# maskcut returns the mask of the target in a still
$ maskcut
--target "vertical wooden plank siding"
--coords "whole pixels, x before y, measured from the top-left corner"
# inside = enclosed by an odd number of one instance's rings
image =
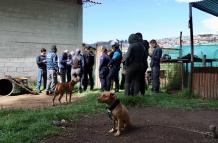
[[[193,76],[192,89],[194,93],[198,95],[204,99],[218,99],[218,68],[210,67],[203,67],[199,68],[194,68]]]

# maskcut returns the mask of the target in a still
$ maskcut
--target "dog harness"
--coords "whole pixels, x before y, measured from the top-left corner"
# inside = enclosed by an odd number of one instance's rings
[[[120,105],[120,100],[118,99],[116,99],[110,106],[105,109],[107,109],[107,113],[109,118],[112,119],[112,112],[116,107],[119,103]]]

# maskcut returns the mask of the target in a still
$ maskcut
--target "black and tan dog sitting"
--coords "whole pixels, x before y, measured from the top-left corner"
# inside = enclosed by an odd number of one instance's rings
[[[124,105],[120,103],[119,99],[117,99],[115,94],[110,92],[102,92],[100,96],[98,98],[98,102],[101,103],[106,103],[108,106],[108,111],[111,112],[112,117],[113,121],[113,128],[108,132],[112,133],[117,132],[113,135],[118,136],[121,134],[121,130],[132,127],[132,124],[130,120],[129,114],[127,109]]]
[[[76,84],[79,80],[79,77],[78,76],[74,74],[72,77],[72,80],[70,82],[66,83],[57,83],[55,87],[53,101],[52,99],[53,103],[53,107],[55,105],[54,102],[56,97],[60,94],[59,99],[58,99],[61,104],[61,100],[65,92],[66,94],[66,102],[68,102],[67,99],[67,94],[69,94],[69,102],[71,102],[72,90],[72,89]]]

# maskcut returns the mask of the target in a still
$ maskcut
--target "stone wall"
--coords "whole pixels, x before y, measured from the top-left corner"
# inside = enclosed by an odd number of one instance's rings
[[[37,67],[35,63],[35,58],[0,58],[0,80],[2,77],[3,79],[5,75],[9,75],[17,77],[24,76],[24,77],[28,77],[34,80],[36,79],[37,69]]]
[[[1,18],[0,26],[0,79],[5,75],[18,76],[28,76],[35,79],[36,75],[36,67],[35,58],[39,53],[41,48],[43,47],[49,50],[52,45],[56,44],[58,49],[59,56],[63,50],[67,49],[72,50],[81,46],[82,42],[82,5],[77,4],[78,0],[2,0],[0,3],[0,20]]]

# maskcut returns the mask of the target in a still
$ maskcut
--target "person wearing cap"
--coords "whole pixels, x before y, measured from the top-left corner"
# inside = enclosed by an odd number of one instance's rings
[[[119,44],[116,42],[112,42],[112,49],[114,52],[109,64],[110,69],[109,72],[107,79],[107,90],[110,91],[111,89],[113,79],[115,83],[115,92],[119,92],[119,77],[120,65],[122,61],[122,53],[120,49],[119,48]]]
[[[65,83],[66,81],[67,67],[68,54],[65,52],[63,52],[59,59],[59,70],[61,79],[61,83]]]
[[[155,49],[154,50],[152,55],[150,55],[151,57],[151,64],[150,62],[151,69],[152,73],[151,71],[152,85],[152,92],[155,93],[159,93],[160,87],[160,78],[159,80],[160,74],[160,60],[162,56],[162,50],[158,45],[156,41],[156,39],[155,41],[154,39],[150,41],[151,48]]]
[[[101,84],[101,90],[102,92],[106,90],[107,86],[107,78],[109,71],[109,67],[108,67],[110,60],[110,58],[107,53],[107,49],[106,48],[102,48],[102,50],[101,48],[102,54],[100,58],[99,72],[99,76]]]
[[[37,74],[37,78],[36,89],[36,93],[40,94],[38,93],[40,93],[40,89],[42,78],[43,80],[43,90],[47,89],[46,88],[47,77],[46,64],[46,50],[47,49],[43,48],[42,47],[40,55],[36,57],[36,62],[38,67]]]
[[[46,57],[47,65],[47,76],[48,74],[47,82],[46,91],[46,95],[48,95],[52,93],[53,93],[55,86],[57,82],[57,75],[59,70],[58,65],[58,57],[56,53],[57,53],[57,50],[56,45],[53,45],[50,52],[48,53]]]
[[[83,89],[85,92],[88,86],[88,82],[90,85],[90,90],[93,90],[94,86],[94,81],[92,73],[93,72],[93,68],[95,60],[95,58],[94,54],[91,50],[91,46],[86,46],[85,45],[83,54],[84,60],[84,65],[83,80],[82,85],[83,83]]]

